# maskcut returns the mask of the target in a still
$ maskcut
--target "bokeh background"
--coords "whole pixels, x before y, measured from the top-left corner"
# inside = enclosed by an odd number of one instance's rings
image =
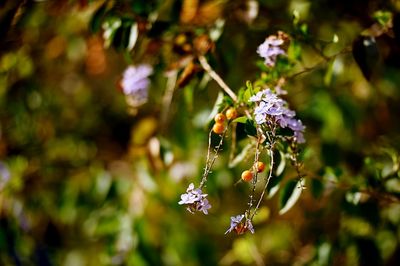
[[[135,265],[400,265],[400,94],[399,1],[285,0],[235,1],[83,1],[0,1],[0,265]],[[306,126],[306,143],[301,149],[307,188],[295,206],[283,216],[278,214],[278,195],[264,201],[254,223],[256,234],[224,235],[231,216],[241,213],[247,207],[248,184],[236,183],[242,170],[252,162],[245,162],[234,168],[228,168],[228,151],[221,152],[206,188],[213,206],[208,216],[189,213],[177,203],[190,182],[199,183],[207,151],[209,117],[220,88],[199,70],[185,87],[174,89],[172,101],[166,115],[163,103],[167,81],[165,69],[180,56],[172,44],[179,34],[191,36],[223,21],[223,26],[211,54],[211,62],[216,70],[235,91],[260,75],[257,47],[270,34],[282,29],[299,42],[299,62],[287,80],[288,101]],[[143,59],[155,65],[148,103],[135,110],[130,108],[118,87],[123,70],[130,64],[140,63]],[[128,51],[120,41],[105,47],[100,10],[105,6],[113,17],[134,20],[139,26],[157,12],[159,24],[150,32],[140,31],[135,47]],[[372,37],[375,41],[372,46],[362,45]],[[187,15],[191,8],[195,10],[195,16]],[[293,171],[289,170],[286,178],[293,178]]]

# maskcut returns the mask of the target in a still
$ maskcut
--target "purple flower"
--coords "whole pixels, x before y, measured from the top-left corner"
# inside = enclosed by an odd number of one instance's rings
[[[264,90],[259,92],[255,96],[250,97],[249,101],[258,103],[254,110],[254,114],[255,120],[257,124],[263,124],[269,121],[276,123],[282,128],[288,127],[294,132],[294,136],[295,140],[299,143],[303,143],[305,142],[303,134],[305,127],[300,120],[294,118],[296,114],[294,111],[289,109],[286,101],[282,99],[268,88]]]
[[[181,205],[185,204],[188,205],[187,210],[192,213],[196,211],[201,211],[205,214],[208,214],[208,209],[212,208],[211,207],[207,198],[207,194],[203,194],[201,189],[199,188],[195,189],[193,183],[191,183],[188,187],[185,193],[181,195],[181,200],[177,203]]]
[[[248,230],[252,233],[254,233],[254,229],[251,220],[247,218],[245,218],[245,215],[241,214],[243,215],[239,215],[231,217],[231,221],[230,228],[224,233],[226,234],[231,232],[234,230],[235,230],[237,234],[242,234]]]
[[[148,87],[150,83],[149,76],[153,73],[153,69],[150,65],[143,64],[136,66],[130,66],[124,71],[123,76],[121,83],[122,90],[124,94],[132,98],[136,105],[141,105],[147,102],[148,96]]]
[[[301,120],[295,119],[292,118],[287,120],[288,122],[288,127],[292,129],[294,131],[304,131],[305,127],[302,123]]]
[[[251,96],[249,99],[250,102],[257,102],[261,101],[264,96],[264,92],[266,91],[262,90],[264,91],[260,91],[255,95]]]
[[[280,98],[269,89],[266,89],[256,94],[254,98],[250,98],[250,101],[254,101],[259,99],[259,103],[256,107],[254,111],[255,117],[257,124],[262,124],[266,122],[266,115],[275,116],[281,116],[289,112],[285,106],[286,102]]]
[[[259,55],[265,59],[265,65],[269,67],[274,67],[276,62],[276,60],[278,55],[284,55],[286,54],[284,50],[279,47],[284,43],[284,40],[279,38],[275,35],[271,35],[258,47],[257,52]]]
[[[303,133],[304,132],[298,131],[294,131],[294,137],[296,142],[299,143],[305,143],[305,139]]]

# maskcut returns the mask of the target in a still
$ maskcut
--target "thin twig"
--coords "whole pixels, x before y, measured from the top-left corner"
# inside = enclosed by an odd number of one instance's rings
[[[273,149],[273,145],[270,145],[272,146],[268,149],[270,153],[270,164],[268,177],[264,186],[264,188],[262,192],[255,208],[251,216],[250,215],[250,220],[253,218],[257,211],[262,201],[266,191],[269,183],[272,177],[273,170],[274,166],[274,160]]]
[[[219,152],[222,146],[225,135],[228,129],[228,126],[227,126],[223,133],[219,136],[221,137],[219,144],[215,147],[213,156],[211,160],[210,161],[211,149],[211,142],[212,130],[210,130],[209,137],[209,142],[207,155],[206,164],[202,178],[199,188],[202,188],[205,184],[207,180],[207,178],[215,161],[218,156],[218,152]]]
[[[298,72],[286,77],[287,80],[292,79],[300,75],[313,71],[318,68],[324,65],[331,60],[336,58],[338,56],[344,54],[349,53],[352,51],[351,48],[345,47],[345,48],[337,53],[330,56],[326,56],[324,55],[322,56],[323,60],[317,63],[310,67],[305,67],[304,65],[303,69]],[[321,56],[321,55],[319,52],[318,54]]]
[[[253,198],[255,193],[257,181],[258,181],[258,169],[257,164],[259,160],[259,156],[260,152],[259,153],[259,148],[261,141],[261,137],[262,136],[258,135],[255,153],[253,165],[253,174],[252,187],[251,192],[249,196],[249,201],[248,206],[249,204],[248,211],[246,211],[250,214],[251,209],[253,205]]]
[[[203,68],[218,84],[225,92],[226,93],[231,97],[234,102],[237,102],[238,100],[237,96],[229,87],[223,80],[212,68],[209,64],[206,58],[202,55],[201,54],[198,58],[200,63]]]
[[[229,157],[229,162],[232,162],[234,159],[236,148],[236,138],[237,140],[236,130],[237,124],[235,123],[232,124],[231,137],[231,145]]]
[[[177,71],[174,72],[168,75],[167,80],[166,89],[162,100],[162,104],[161,123],[163,129],[166,125],[169,112],[173,96],[176,85],[177,77]]]

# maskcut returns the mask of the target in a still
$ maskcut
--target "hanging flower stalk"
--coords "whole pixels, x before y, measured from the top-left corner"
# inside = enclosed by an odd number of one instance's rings
[[[225,93],[231,98],[235,105],[240,107],[245,116],[238,120],[254,128],[250,138],[251,142],[256,140],[255,147],[254,160],[251,168],[242,172],[241,181],[250,182],[251,186],[249,195],[248,206],[244,213],[231,217],[231,224],[225,234],[232,232],[242,234],[248,231],[254,234],[253,219],[258,211],[276,169],[274,154],[277,150],[277,142],[287,142],[292,149],[288,152],[300,180],[302,177],[300,169],[301,165],[298,160],[298,145],[305,142],[304,133],[305,127],[294,111],[290,109],[288,103],[280,96],[287,93],[282,89],[285,79],[281,78],[271,87],[267,86],[252,88],[251,82],[246,91],[251,94],[247,99],[243,97],[244,92],[238,97],[212,68],[203,54],[198,57],[201,65],[213,80],[217,82]],[[202,190],[206,183],[214,163],[222,147],[227,128],[224,124],[227,114],[220,113],[215,118],[215,123],[209,134],[209,142],[205,169],[199,187],[195,189],[193,183],[189,185],[186,193],[181,195],[180,205],[186,204],[189,212],[199,211],[207,214],[211,206]],[[257,52],[264,60],[265,66],[272,71],[280,57],[287,57],[286,51],[288,36],[280,31],[277,35],[270,36],[258,47]],[[257,176],[267,168],[267,172],[263,179],[263,188],[260,194],[256,199],[256,188],[261,179]],[[220,135],[220,140],[212,153],[211,140],[212,134]],[[260,156],[265,148],[269,161],[268,167],[260,160]],[[229,122],[235,123],[236,112],[234,118],[230,117]],[[290,134],[281,134],[282,130],[289,130]]]

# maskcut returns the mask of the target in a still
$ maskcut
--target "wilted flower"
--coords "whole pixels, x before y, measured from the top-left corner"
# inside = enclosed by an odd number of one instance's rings
[[[278,55],[284,55],[287,53],[280,47],[283,43],[284,45],[284,40],[281,38],[274,35],[270,35],[272,36],[267,37],[265,41],[258,47],[257,52],[259,55],[265,59],[265,65],[269,67],[271,67],[275,66],[276,60]]]
[[[149,65],[144,64],[136,66],[130,66],[124,71],[122,80],[121,85],[123,93],[131,98],[130,100],[137,106],[141,105],[147,102],[148,96],[148,87],[150,83],[149,77],[153,72],[153,68]]]
[[[268,88],[264,90],[259,92],[251,97],[250,97],[249,101],[258,103],[254,110],[255,120],[257,124],[262,124],[267,122],[267,120],[272,121],[279,124],[280,127],[283,128],[289,127],[294,132],[294,136],[295,140],[299,143],[303,143],[305,142],[303,134],[305,127],[300,120],[294,118],[296,114],[293,110],[290,110],[287,106],[287,102],[282,99]]]
[[[195,189],[193,183],[191,183],[188,187],[186,191],[186,193],[181,195],[181,200],[177,203],[181,205],[186,204],[188,205],[187,210],[192,213],[196,211],[201,211],[205,214],[208,214],[208,209],[212,208],[207,199],[207,194],[203,194],[201,189],[199,188]]]
[[[235,230],[237,234],[242,234],[249,230],[252,233],[254,233],[254,229],[251,220],[247,218],[244,217],[246,216],[242,214],[242,215],[233,216],[231,217],[231,221],[230,228],[224,233],[226,234],[234,230]]]

